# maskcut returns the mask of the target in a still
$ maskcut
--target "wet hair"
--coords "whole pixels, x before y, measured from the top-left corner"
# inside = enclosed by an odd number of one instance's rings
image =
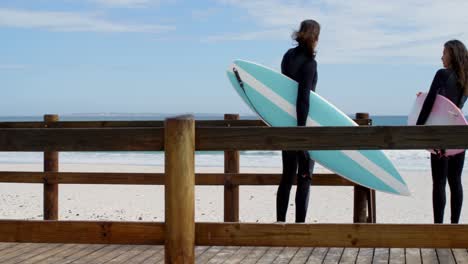
[[[299,30],[293,32],[292,36],[293,40],[295,40],[299,46],[302,46],[306,48],[310,56],[315,56],[314,43],[318,41],[319,36],[320,32],[320,24],[314,20],[308,19],[310,20],[305,20],[301,22]]]
[[[463,89],[464,95],[468,95],[468,54],[466,46],[462,42],[458,40],[450,40],[445,43],[444,46],[449,55],[450,60],[449,63],[449,68],[453,70],[456,73],[458,82],[460,88]]]

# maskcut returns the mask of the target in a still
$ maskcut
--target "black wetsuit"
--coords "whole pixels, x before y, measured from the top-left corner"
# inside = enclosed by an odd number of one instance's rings
[[[310,159],[307,151],[282,151],[283,171],[281,180],[277,194],[277,221],[285,222],[289,199],[290,192],[294,179],[297,174],[297,188],[295,201],[296,203],[296,222],[305,222],[308,205],[310,184],[314,166],[314,161]],[[283,57],[281,65],[282,73],[298,82],[298,95],[296,104],[297,122],[297,126],[305,126],[309,110],[309,104],[310,90],[315,91],[317,80],[317,65],[314,56],[309,55],[306,49],[302,45],[287,51]]]
[[[439,155],[431,154],[431,166],[433,182],[433,205],[434,223],[443,223],[446,195],[445,191],[447,179],[448,179],[451,195],[451,223],[458,223],[459,221],[463,199],[463,191],[461,179],[465,156],[465,152],[452,156],[446,157]],[[437,94],[443,95],[450,100],[461,109],[465,102],[466,98],[463,94],[463,90],[459,86],[457,82],[457,77],[454,71],[447,69],[442,69],[437,72],[431,85],[430,89],[419,116],[416,125],[424,125],[432,108]]]

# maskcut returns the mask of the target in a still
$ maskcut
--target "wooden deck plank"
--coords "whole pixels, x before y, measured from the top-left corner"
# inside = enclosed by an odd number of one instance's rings
[[[268,247],[254,247],[252,251],[250,251],[246,258],[243,259],[241,263],[244,264],[250,264],[257,263],[258,260],[265,255],[268,250]]]
[[[421,251],[422,262],[425,264],[437,264],[439,263],[435,249],[427,248],[422,248]]]
[[[328,252],[327,253],[323,262],[325,264],[334,264],[338,263],[341,258],[344,248],[329,248]]]
[[[376,248],[374,251],[374,256],[372,262],[374,264],[388,264],[389,262],[389,253],[390,253],[388,248]]]
[[[356,262],[359,251],[359,249],[357,248],[345,248],[339,262],[341,264],[353,264]]]
[[[149,257],[144,260],[141,264],[149,264],[160,263],[164,263],[165,261],[165,251],[164,246],[160,246],[162,247],[162,250],[161,250]]]
[[[81,249],[68,257],[61,262],[58,263],[64,264],[68,264],[74,262],[83,258],[107,246],[108,245],[102,244],[99,244],[95,245],[86,245],[86,247],[81,248]]]
[[[196,257],[201,255],[203,253],[211,247],[207,246],[196,246],[195,249],[195,255]]]
[[[72,247],[66,250],[60,252],[50,257],[40,261],[35,264],[46,264],[65,263],[69,263],[83,255],[81,252],[89,250],[93,248],[97,249],[97,248],[105,246],[103,245],[96,245],[76,244],[68,244],[72,246]]]
[[[267,252],[268,248],[269,247],[253,247],[253,250],[249,252],[249,253],[246,258],[243,259],[241,263],[244,264],[250,264],[257,263],[258,260]]]
[[[239,247],[239,249],[231,256],[225,261],[225,264],[234,264],[241,263],[241,261],[245,259],[253,250],[255,248],[251,247]]]
[[[23,262],[20,263],[23,264],[35,264],[43,260],[51,257],[52,256],[59,254],[72,248],[76,245],[72,244],[60,244],[59,246],[53,249],[38,255],[27,260]]]
[[[290,262],[290,264],[301,264],[306,263],[307,260],[314,249],[315,248],[307,247],[305,248],[300,248],[297,252],[293,258]]]
[[[267,251],[257,262],[259,264],[263,264],[272,263],[281,253],[285,248],[283,247],[270,247]]]
[[[391,248],[390,250],[390,254],[389,263],[392,264],[405,264],[405,250],[402,248]]]
[[[372,263],[373,258],[374,250],[373,248],[360,248],[359,251],[356,263],[361,264],[368,264]]]
[[[37,256],[50,250],[52,250],[60,246],[60,244],[44,244],[29,251],[25,252],[21,254],[7,260],[4,260],[0,263],[5,264],[13,264],[28,260],[29,259]]]
[[[26,243],[4,243],[7,244],[12,244],[8,246],[6,246],[2,249],[0,251],[0,256],[1,256],[7,252],[12,252],[10,251],[15,250],[11,248],[16,248],[18,249],[23,247],[25,246],[24,244]]]
[[[269,263],[280,264],[289,263],[293,264],[306,263],[339,263],[343,264],[358,263],[381,263],[398,264],[402,263],[447,264],[468,264],[468,249],[447,249],[391,248],[318,248],[276,247],[196,246],[195,253],[197,257],[196,263],[208,263],[212,264],[221,263],[233,264],[238,263]],[[92,244],[50,244],[28,243],[0,243],[0,263],[5,264],[78,264],[82,263],[91,264],[137,264],[164,263],[164,246],[146,245],[114,245]]]
[[[19,243],[10,243],[12,242],[4,243],[0,242],[0,252],[4,249],[12,247],[18,244]]]
[[[12,258],[16,257],[41,247],[41,245],[40,244],[26,243],[23,245],[19,245],[8,249],[1,255],[0,256],[0,263],[7,261]]]
[[[439,262],[439,263],[448,264],[456,264],[454,257],[452,253],[451,249],[436,249],[437,255]]]
[[[142,264],[148,264],[161,263],[165,263],[165,250],[164,246],[160,246],[162,247],[162,250],[152,256],[141,263]],[[196,246],[195,249],[195,262],[198,263],[198,257],[206,252],[210,247],[211,246]]]
[[[229,257],[230,257],[235,253],[237,252],[240,247],[236,246],[228,246],[226,247],[225,247],[221,250],[212,258],[207,262],[210,264],[224,263]]]
[[[453,254],[455,258],[457,264],[468,264],[468,253],[467,249],[452,249]]]
[[[210,247],[196,258],[196,263],[206,263],[212,258],[220,251],[225,247],[221,246],[213,246],[211,247]]]
[[[406,250],[405,248],[406,263],[409,264],[418,264],[422,263],[421,252],[422,251],[418,248],[407,248]]]
[[[103,254],[99,254],[99,256],[95,256],[92,258],[87,262],[85,263],[94,264],[100,264],[107,263],[112,260],[124,254],[130,250],[135,246],[133,245],[118,245],[118,247],[114,248],[106,253]],[[75,264],[75,262],[71,263]]]
[[[31,243],[19,243],[11,247],[6,248],[0,251],[0,259],[2,259],[2,255],[3,256],[22,249],[23,248],[27,247],[31,245]]]
[[[128,263],[132,260],[131,259],[141,254],[147,250],[151,248],[151,246],[147,245],[135,245],[131,247],[130,250],[125,252],[119,256],[110,260],[111,261],[106,262],[106,264],[108,263],[111,264],[117,264]]]
[[[97,259],[110,253],[117,249],[124,247],[128,250],[129,246],[121,245],[107,245],[103,247],[80,258],[70,263],[75,264],[82,264],[95,263]]]
[[[164,247],[162,246],[151,246],[143,252],[137,256],[136,256],[127,262],[129,264],[140,264],[149,258],[151,259],[159,252],[164,252]],[[155,263],[158,260],[154,260]]]
[[[322,263],[328,251],[328,248],[318,247],[316,248],[314,248],[306,263],[308,264],[317,263]]]
[[[275,264],[288,264],[296,254],[298,252],[299,248],[295,247],[285,247],[284,249],[277,257],[272,263]]]

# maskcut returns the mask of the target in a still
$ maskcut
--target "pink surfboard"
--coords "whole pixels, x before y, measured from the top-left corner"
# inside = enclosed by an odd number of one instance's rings
[[[464,116],[463,112],[454,104],[450,100],[443,96],[437,95],[434,105],[426,122],[425,125],[467,125],[468,123]],[[420,112],[427,95],[427,93],[421,93],[417,98],[409,115],[408,116],[408,125],[415,125]],[[460,153],[464,151],[464,149],[447,149],[446,152],[446,156],[451,156]],[[432,150],[428,150],[432,153],[436,153]]]

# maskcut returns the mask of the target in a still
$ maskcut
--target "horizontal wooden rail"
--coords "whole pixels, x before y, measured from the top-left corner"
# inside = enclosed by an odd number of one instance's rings
[[[12,129],[0,129],[0,151],[103,151],[155,151],[163,149],[164,141],[164,128],[43,128],[27,129],[16,128]]]
[[[59,121],[52,124],[47,124],[44,122],[0,122],[0,128],[43,128],[47,127],[52,128],[125,128],[148,127],[158,128],[159,127],[164,127],[164,121]],[[201,127],[216,127],[239,126],[258,126],[262,127],[267,125],[261,120],[196,120],[196,126]]]
[[[134,127],[132,128],[141,127],[164,127],[164,121],[59,121],[52,124],[47,124],[44,122],[0,122],[0,128],[43,128],[47,127],[52,128],[103,128]],[[224,127],[231,126],[229,127],[256,126],[263,127],[268,126],[261,120],[254,119],[256,120],[196,120],[195,126],[200,127]],[[357,119],[356,122],[361,125],[368,125],[371,119]]]
[[[196,245],[237,246],[267,246],[302,247],[361,247],[384,248],[468,248],[468,225],[455,225],[403,224],[261,224],[239,223],[196,223]]]
[[[318,150],[388,149],[414,149],[437,148],[468,148],[468,126],[369,126],[362,127],[276,127],[272,128],[252,127],[214,128],[198,128],[196,133],[197,145],[197,150]]]
[[[370,127],[269,127],[196,128],[196,150],[297,150],[301,149],[314,150],[384,149],[414,149],[437,148],[468,148],[468,126],[398,126]],[[0,129],[0,151],[158,151],[163,150],[164,142],[164,128],[54,128],[22,129]]]
[[[7,183],[40,183],[63,184],[114,184],[137,185],[164,185],[164,173],[105,173],[83,172],[58,172],[54,173],[50,172],[0,172],[0,182]],[[197,173],[195,179],[196,185],[224,185],[225,181],[225,177],[230,177],[232,184],[239,185],[279,185],[281,174],[235,173]],[[335,174],[314,174],[313,179],[311,184],[317,186],[354,186],[355,184]]]
[[[196,245],[243,246],[276,246],[299,247],[369,247],[392,248],[468,248],[468,225],[459,225],[399,224],[269,224],[247,223],[196,223]],[[160,245],[164,243],[164,223],[156,222],[56,221],[6,220],[0,220],[0,242],[76,243],[103,244],[152,244]]]
[[[44,243],[75,243],[98,244],[155,244],[160,245],[164,244],[164,223],[154,222],[121,222],[99,221],[41,221],[19,220],[0,220],[0,242],[21,242]]]

